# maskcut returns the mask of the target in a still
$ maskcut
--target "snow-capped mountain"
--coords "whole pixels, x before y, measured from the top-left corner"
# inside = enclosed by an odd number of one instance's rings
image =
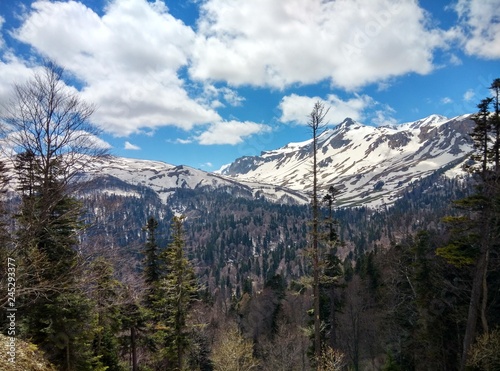
[[[324,191],[332,185],[340,191],[338,198],[339,205],[368,205],[373,206],[392,202],[410,184],[439,170],[446,170],[449,176],[461,174],[461,165],[469,159],[473,146],[468,134],[472,131],[473,123],[468,114],[450,119],[436,114],[420,120],[395,126],[376,127],[363,125],[348,118],[334,128],[324,131],[318,138],[318,177],[319,185]],[[239,181],[252,181],[278,185],[306,193],[311,190],[312,156],[312,139],[298,143],[290,143],[279,149],[262,152],[260,156],[250,156],[242,157],[221,169],[220,173]]]
[[[182,165],[176,166],[157,161],[143,160],[115,157],[108,157],[91,163],[87,171],[93,177],[114,177],[127,184],[149,188],[157,193],[162,203],[167,204],[170,197],[180,188],[189,189],[204,189],[208,190],[223,189],[230,194],[243,196],[249,198],[264,198],[273,202],[296,204],[303,204],[308,202],[307,196],[300,192],[279,186],[264,184],[243,180],[237,180],[217,174],[208,173],[197,169]],[[99,192],[110,194],[141,197],[132,191],[113,186],[112,188],[100,188]]]

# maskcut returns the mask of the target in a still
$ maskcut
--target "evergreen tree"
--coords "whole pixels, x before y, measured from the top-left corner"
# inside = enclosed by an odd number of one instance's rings
[[[476,172],[482,176],[486,176],[488,169],[488,164],[493,151],[491,147],[492,137],[491,133],[492,125],[490,118],[490,106],[493,100],[494,99],[489,97],[482,100],[480,104],[477,106],[479,110],[472,118],[475,123],[475,126],[471,135],[476,149],[476,153],[472,157],[473,160],[480,162],[480,169],[470,169]]]
[[[122,323],[118,304],[121,285],[114,277],[114,270],[110,262],[101,257],[99,257],[91,263],[89,272],[93,277],[93,285],[91,288],[91,296],[96,325],[95,327],[92,345],[93,354],[97,362],[110,371],[117,371],[121,370],[119,362],[119,349],[118,334],[121,329]]]
[[[494,166],[497,172],[500,171],[500,78],[496,78],[492,83],[490,87],[493,93],[492,102],[494,109],[492,117],[490,118],[493,131],[494,131],[493,159]]]
[[[89,121],[94,108],[81,100],[75,94],[66,88],[62,78],[63,69],[49,62],[25,84],[15,85],[13,99],[2,118],[17,135],[5,135],[17,155],[15,159],[15,166],[19,181],[21,203],[17,217],[16,245],[19,256],[18,262],[19,284],[23,289],[18,292],[18,302],[23,308],[22,327],[24,336],[29,337],[47,353],[48,357],[63,369],[72,370],[99,369],[92,356],[91,341],[93,333],[90,302],[82,290],[82,282],[77,278],[84,277],[82,266],[76,248],[79,242],[79,233],[84,229],[81,220],[81,204],[72,194],[77,174],[94,158],[104,154],[105,150],[97,145],[93,137],[98,131]]]
[[[80,212],[80,203],[75,199],[63,193],[64,188],[57,178],[57,161],[52,162],[50,172],[55,173],[48,178],[40,177],[38,159],[26,153],[20,156],[17,167],[23,188],[21,209],[17,219],[20,227],[17,232],[17,241],[22,265],[20,269],[24,274],[23,286],[32,288],[31,295],[23,296],[20,301],[21,305],[25,305],[23,317],[24,335],[29,337],[45,351],[51,361],[65,370],[86,370],[99,369],[92,356],[91,341],[93,331],[92,308],[90,302],[81,289],[81,284],[76,277],[83,272],[75,247],[78,243],[78,233],[82,228],[79,218]]]
[[[328,335],[328,344],[330,348],[336,348],[336,314],[340,307],[340,299],[339,288],[342,287],[341,278],[343,274],[342,269],[342,261],[337,257],[338,246],[340,242],[336,228],[339,222],[333,218],[333,204],[338,191],[333,186],[329,188],[328,192],[323,199],[328,205],[328,214],[325,220],[327,224],[328,228],[327,242],[328,250],[324,257],[325,265],[320,287],[321,297],[321,318],[325,325],[325,335]]]
[[[499,175],[500,140],[500,124],[498,120],[498,98],[500,86],[500,80],[496,79],[491,86],[496,96],[482,99],[478,106],[479,112],[472,117],[476,125],[471,135],[474,141],[476,151],[472,157],[473,161],[479,162],[479,166],[470,166],[469,171],[475,176],[478,181],[475,194],[471,196],[458,201],[457,204],[467,212],[462,216],[446,219],[451,223],[463,226],[467,237],[460,242],[456,240],[436,252],[453,264],[462,263],[466,266],[472,265],[472,275],[469,306],[463,340],[462,356],[460,370],[465,370],[467,363],[468,355],[477,333],[480,318],[482,333],[488,333],[490,325],[487,314],[489,285],[488,274],[491,258],[496,256],[500,243],[500,179]],[[496,111],[491,114],[490,107],[493,102]]]
[[[154,217],[150,217],[147,222],[146,226],[142,228],[147,234],[147,240],[143,252],[144,257],[143,262],[143,275],[146,286],[145,301],[146,308],[154,311],[154,301],[158,299],[161,294],[159,291],[159,286],[160,278],[162,275],[161,266],[162,266],[159,255],[159,248],[156,241],[156,231],[158,227],[158,222]],[[150,313],[153,318],[155,313]]]
[[[155,302],[155,306],[159,312],[159,317],[162,330],[160,333],[164,347],[161,353],[167,358],[169,366],[175,370],[183,370],[184,358],[189,342],[189,332],[187,326],[187,319],[189,314],[189,310],[197,292],[197,285],[194,271],[184,252],[185,244],[185,240],[183,227],[184,217],[180,217],[174,216],[172,223],[172,241],[167,248],[159,255],[165,265],[164,274],[160,278],[158,291],[160,295]]]
[[[158,227],[158,222],[153,216],[148,219],[146,226],[142,229],[147,232],[147,239],[146,244],[144,250],[144,275],[146,284],[150,285],[158,282],[161,274],[160,270],[159,253],[159,248],[156,241],[156,231]]]

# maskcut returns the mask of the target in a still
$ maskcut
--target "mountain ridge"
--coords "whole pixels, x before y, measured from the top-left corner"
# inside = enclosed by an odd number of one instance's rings
[[[326,190],[332,185],[339,190],[338,204],[345,206],[379,206],[386,203],[391,203],[401,195],[403,189],[413,181],[423,178],[444,167],[449,167],[449,176],[463,175],[462,166],[469,158],[473,148],[469,134],[473,126],[473,122],[468,114],[449,118],[438,115],[431,115],[423,119],[394,126],[386,126],[376,127],[364,125],[348,118],[333,128],[326,130],[318,136],[318,176],[320,188]],[[249,180],[257,182],[276,184],[307,193],[311,188],[310,176],[312,169],[311,139],[302,142],[290,143],[278,149],[262,152],[260,156],[249,156],[241,157],[221,169],[220,173],[238,180]]]
[[[451,177],[464,175],[462,166],[470,157],[473,147],[469,134],[474,124],[469,115],[458,116],[450,119],[439,115],[432,115],[425,118],[395,126],[374,127],[365,125],[348,118],[335,127],[326,130],[318,136],[318,175],[320,196],[333,186],[339,191],[335,207],[369,206],[377,207],[394,203],[411,184],[440,171]],[[310,202],[312,159],[312,138],[299,142],[291,142],[280,148],[264,151],[258,156],[243,156],[216,172],[207,172],[184,165],[172,165],[161,161],[143,160],[110,156],[91,161],[83,177],[88,179],[95,178],[114,177],[122,182],[101,182],[102,185],[113,184],[108,190],[105,186],[93,191],[110,194],[137,196],[137,188],[129,189],[126,184],[149,188],[155,193],[162,204],[167,205],[179,189],[188,189],[208,191],[221,190],[234,196],[250,199],[265,199],[272,202],[304,205]]]

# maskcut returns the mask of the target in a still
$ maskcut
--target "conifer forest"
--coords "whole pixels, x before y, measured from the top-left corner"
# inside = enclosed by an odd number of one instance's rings
[[[197,370],[203,371],[290,370],[500,370],[500,78],[491,83],[492,96],[480,100],[472,117],[474,150],[460,178],[444,177],[445,168],[413,183],[397,201],[385,207],[338,207],[338,189],[318,187],[316,140],[321,131],[327,110],[320,102],[312,107],[308,127],[312,144],[309,204],[278,203],[222,188],[210,190],[179,187],[164,204],[150,188],[127,184],[114,177],[87,177],[85,169],[91,162],[111,156],[94,138],[100,134],[90,121],[95,108],[63,88],[61,68],[49,62],[30,81],[15,86],[13,102],[1,112],[1,200],[0,238],[2,329],[0,370],[122,371]],[[119,193],[99,191],[114,188],[131,191]]]

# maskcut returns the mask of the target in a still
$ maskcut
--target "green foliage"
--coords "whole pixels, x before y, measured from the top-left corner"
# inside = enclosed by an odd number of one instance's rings
[[[143,253],[144,255],[144,264],[143,262],[144,270],[144,275],[146,284],[151,285],[158,282],[161,274],[160,267],[160,263],[158,255],[159,253],[159,248],[156,241],[156,231],[158,227],[159,223],[153,216],[148,219],[146,226],[142,229],[147,232],[147,239]]]
[[[461,268],[473,265],[476,259],[477,255],[477,249],[475,249],[469,244],[464,241],[456,241],[450,243],[444,247],[436,248],[436,255],[441,257],[447,261],[450,264],[456,267]]]
[[[461,268],[472,265],[478,257],[480,240],[480,233],[477,221],[468,216],[460,215],[462,216],[450,216],[443,218],[443,222],[447,224],[451,230],[451,237],[449,242],[444,246],[436,249],[436,255],[444,259],[453,266]],[[482,198],[474,197],[468,197],[456,202],[460,207],[465,209],[469,209],[481,208],[480,204],[483,202]]]
[[[172,223],[172,241],[167,248],[160,253],[160,257],[164,265],[163,273],[158,282],[158,297],[153,301],[153,306],[156,313],[157,329],[156,339],[161,346],[160,353],[163,357],[168,359],[174,369],[182,370],[185,352],[189,344],[189,333],[186,322],[189,314],[189,309],[196,296],[198,287],[194,271],[184,252],[185,244],[183,225],[184,217],[174,217]]]
[[[99,360],[99,363],[109,371],[117,371],[121,370],[119,356],[119,350],[120,346],[118,336],[117,336],[122,327],[122,320],[118,305],[116,305],[119,298],[122,285],[114,276],[114,271],[110,262],[101,257],[93,261],[89,270],[89,274],[96,277],[95,284],[91,289],[90,295],[94,314],[95,325],[93,329],[92,351],[95,358]]]
[[[92,346],[93,331],[95,324],[95,320],[92,314],[93,307],[91,301],[78,292],[65,292],[56,297],[52,295],[51,301],[40,302],[29,311],[29,316],[23,317],[23,324],[26,329],[23,335],[28,336],[44,351],[50,361],[62,369],[73,370],[94,370],[101,366],[98,357],[93,357]]]
[[[459,337],[460,330],[457,326],[458,317],[463,319],[463,312],[467,304],[459,293],[463,288],[454,288],[456,270],[434,254],[436,247],[437,235],[430,232],[421,232],[388,252],[384,292],[385,326],[388,330],[388,338],[394,342],[389,347],[391,355],[386,364],[386,369],[452,369],[457,367],[456,361],[459,357],[460,342]]]
[[[398,364],[394,359],[391,353],[389,353],[386,360],[384,365],[382,371],[402,371],[401,367]]]
[[[2,370],[11,371],[56,371],[55,366],[50,363],[44,356],[43,352],[41,352],[35,344],[16,338],[15,342],[16,352],[15,363],[11,363],[7,360],[11,357],[8,353],[9,349],[6,345],[10,343],[10,338],[0,333],[0,344],[3,344],[0,348],[0,359],[2,363]]]

